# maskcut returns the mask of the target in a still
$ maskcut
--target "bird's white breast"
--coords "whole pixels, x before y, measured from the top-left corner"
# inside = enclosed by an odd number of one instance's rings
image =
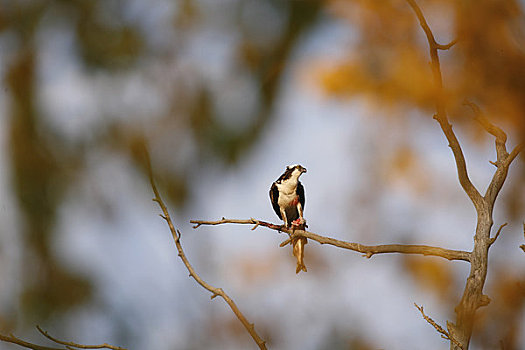
[[[297,186],[297,181],[288,180],[281,183],[277,183],[276,185],[278,189],[279,193],[278,204],[281,207],[286,207],[292,205],[295,200],[296,200],[297,196],[296,190]]]

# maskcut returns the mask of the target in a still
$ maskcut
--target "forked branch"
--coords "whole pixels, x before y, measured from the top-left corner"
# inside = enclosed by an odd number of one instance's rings
[[[453,40],[447,44],[442,44],[436,43],[436,47],[441,50],[447,50],[449,49],[456,44],[458,40],[456,39]]]
[[[509,155],[506,147],[507,135],[503,130],[489,121],[484,115],[479,107],[475,104],[467,100],[463,104],[470,106],[475,115],[475,119],[479,122],[486,131],[495,137],[495,145],[497,156],[497,160],[489,163],[495,165],[498,169],[494,175],[485,195],[485,198],[491,202],[495,200],[497,194],[501,188],[506,177],[509,166],[512,162],[522,150],[524,145],[521,143],[514,147],[514,148]]]
[[[438,44],[418,4],[413,0],[406,0],[414,12],[427,38],[431,60],[431,64],[436,92],[436,113],[434,117],[438,122],[449,143],[455,159],[459,182],[477,210],[483,206],[482,196],[470,180],[467,169],[464,155],[458,140],[448,120],[445,105],[443,89],[443,83],[441,69],[438,52],[443,46]]]
[[[447,50],[457,43],[457,39],[453,40],[447,44],[440,44],[436,41],[434,36],[420,8],[414,0],[406,0],[412,8],[416,15],[424,32],[427,37],[427,41],[428,41],[432,49]]]
[[[328,237],[322,236],[312,232],[300,230],[294,230],[288,229],[282,226],[251,218],[246,220],[234,219],[227,219],[223,218],[215,221],[195,220],[189,221],[195,225],[194,228],[204,225],[235,224],[244,224],[253,225],[253,229],[262,226],[280,232],[288,233],[290,237],[280,245],[282,246],[290,243],[292,238],[299,237],[305,237],[315,241],[321,244],[329,244],[341,248],[363,253],[368,259],[376,254],[390,253],[413,254],[425,255],[441,257],[450,260],[457,260],[470,261],[470,253],[465,251],[447,249],[438,247],[423,245],[410,245],[398,244],[376,245],[369,246],[358,243],[344,241]]]
[[[194,278],[197,283],[205,289],[212,293],[211,297],[212,299],[219,296],[225,301],[256,343],[260,349],[266,349],[265,341],[257,334],[253,323],[250,323],[232,299],[220,288],[213,287],[201,278],[194,269],[186,256],[180,241],[181,234],[179,230],[175,229],[167,208],[161,197],[159,192],[155,184],[149,154],[145,148],[144,152],[147,164],[147,168],[151,186],[154,193],[153,201],[157,202],[160,207],[163,214],[159,215],[167,222],[173,238],[178,252],[178,256],[180,257],[188,271],[190,276]]]
[[[489,205],[493,205],[497,196],[502,187],[507,175],[511,163],[517,156],[523,147],[523,143],[517,145],[509,154],[506,147],[507,135],[502,129],[495,125],[486,118],[479,107],[472,102],[465,100],[464,104],[469,106],[474,111],[475,118],[486,131],[495,137],[495,147],[497,156],[497,160],[490,163],[498,167],[486,191],[484,198]]]

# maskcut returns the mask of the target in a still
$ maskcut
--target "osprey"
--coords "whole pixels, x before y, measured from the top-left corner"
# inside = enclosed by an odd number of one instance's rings
[[[292,165],[287,167],[285,171],[272,185],[269,192],[272,205],[274,210],[279,218],[283,220],[285,228],[293,228],[297,227],[303,230],[306,225],[303,215],[303,210],[305,203],[305,199],[304,188],[299,179],[302,174],[308,171],[300,165]],[[303,261],[304,255],[304,246],[307,242],[306,238],[300,237],[292,240],[293,254],[297,259],[297,263],[296,274],[302,270],[307,271]]]

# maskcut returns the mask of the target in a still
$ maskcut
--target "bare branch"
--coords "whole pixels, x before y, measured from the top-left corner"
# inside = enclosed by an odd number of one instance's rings
[[[167,208],[162,199],[154,181],[150,158],[148,152],[144,147],[144,154],[146,159],[149,178],[151,186],[155,196],[153,200],[158,203],[163,213],[163,217],[168,224],[170,230],[178,251],[178,255],[181,259],[186,267],[191,277],[193,277],[197,283],[205,289],[212,293],[211,299],[220,296],[225,301],[256,343],[260,349],[266,349],[265,341],[261,339],[255,330],[254,324],[249,322],[231,298],[220,288],[213,287],[201,278],[196,272],[190,263],[184,252],[183,248],[180,241],[181,234],[179,230],[175,229]]]
[[[458,179],[463,189],[472,202],[477,211],[483,206],[483,198],[471,181],[468,174],[465,158],[458,140],[453,131],[452,126],[448,121],[448,119],[441,114],[436,114],[434,117],[440,125],[449,143],[449,146],[453,153],[458,174]]]
[[[496,234],[492,239],[491,237],[490,244],[491,246],[496,240],[499,236],[501,232],[502,229],[506,226],[507,226],[508,223],[505,223],[501,225],[498,230]]]
[[[463,104],[470,107],[473,111],[475,115],[475,120],[478,121],[487,132],[494,136],[504,144],[505,144],[507,140],[507,136],[505,132],[500,128],[489,121],[483,114],[479,106],[468,100],[464,100]]]
[[[126,348],[111,345],[106,343],[99,345],[85,345],[77,343],[72,342],[68,342],[60,340],[49,335],[46,331],[42,330],[38,325],[37,327],[38,331],[44,336],[50,340],[58,344],[64,346],[59,348],[53,347],[43,346],[27,342],[11,334],[7,335],[0,334],[0,340],[6,342],[12,343],[29,349],[38,350],[65,350],[84,349],[99,349],[122,350],[126,350]]]
[[[455,339],[445,330],[431,318],[424,313],[423,306],[418,306],[415,302],[414,305],[421,313],[423,317],[428,323],[434,327],[436,331],[440,333],[443,338],[451,341],[455,343],[460,349],[464,349],[463,348],[459,342]]]
[[[471,181],[469,177],[464,156],[460,144],[453,131],[452,126],[448,121],[447,117],[442,114],[436,114],[434,117],[440,125],[449,143],[449,146],[453,153],[458,174],[458,179],[463,189],[472,202],[477,211],[483,206],[483,198]]]
[[[483,198],[469,178],[465,159],[459,143],[448,120],[445,103],[441,70],[438,52],[439,47],[430,28],[427,23],[421,10],[414,0],[406,0],[415,13],[427,38],[436,93],[436,113],[434,117],[438,122],[449,143],[455,158],[459,182],[475,207],[477,214],[476,232],[474,238],[474,247],[470,255],[471,268],[461,300],[455,309],[456,315],[456,323],[447,323],[447,327],[452,337],[456,339],[463,349],[467,349],[472,333],[476,310],[480,307],[488,304],[490,300],[487,296],[483,295],[483,289],[486,278],[488,266],[488,253],[490,246],[494,241],[490,237],[491,228],[493,224],[492,216],[495,200],[505,181],[510,164],[520,151],[522,146],[517,146],[509,156],[505,148],[506,134],[483,117],[478,107],[471,103],[467,102],[475,112],[478,120],[485,129],[496,137],[497,162],[492,162],[497,168]],[[451,341],[450,349],[456,349],[460,346]]]
[[[507,158],[506,162],[505,163],[510,165],[510,164],[524,148],[525,144],[523,142],[519,144],[515,146],[515,147],[511,152]]]
[[[434,36],[420,8],[414,0],[406,0],[412,8],[416,15],[420,23],[420,25],[424,31],[431,49],[440,50],[448,50],[457,43],[457,39],[452,40],[449,44],[440,44],[436,41]]]
[[[484,199],[491,209],[493,207],[496,199],[507,177],[509,168],[511,163],[516,157],[521,150],[521,146],[519,144],[512,152],[511,154],[506,155],[504,159],[496,162],[497,169],[493,176],[492,180],[487,188]]]
[[[431,30],[422,12],[422,11],[418,5],[414,0],[407,0],[407,1],[412,8],[416,15],[424,32],[427,37],[427,40],[431,48],[431,49],[435,49],[437,44],[437,43]]]
[[[41,334],[50,340],[58,344],[67,346],[65,347],[67,348],[90,349],[101,349],[122,350],[126,350],[125,348],[117,346],[114,346],[106,343],[99,345],[85,345],[77,343],[64,341],[60,340],[49,335],[47,331],[44,331],[41,327],[37,325],[36,327]]]
[[[453,46],[458,42],[458,39],[455,39],[450,42],[451,43],[445,44],[440,44],[436,43],[436,47],[441,50],[447,50],[451,48]]]
[[[6,335],[0,334],[0,340],[6,342],[7,342],[18,345],[24,347],[28,349],[39,350],[66,350],[63,347],[59,348],[52,347],[42,346],[24,341],[21,339],[17,337],[12,334]]]
[[[479,107],[473,103],[465,100],[465,104],[470,106],[473,110],[475,114],[475,119],[484,127],[486,131],[496,137],[495,145],[497,156],[496,162],[490,162],[497,167],[497,169],[493,176],[491,182],[487,188],[484,198],[491,207],[493,206],[498,194],[502,187],[506,179],[508,172],[508,170],[512,162],[521,151],[523,147],[523,143],[518,144],[509,154],[506,148],[507,135],[504,131],[489,121],[482,113]]]
[[[507,174],[508,168],[515,157],[509,159],[509,155],[506,148],[507,135],[503,130],[490,122],[483,114],[477,105],[465,99],[464,104],[470,106],[475,114],[475,118],[487,132],[495,136],[495,145],[497,156],[496,162],[490,162],[498,168],[485,194],[485,199],[488,199],[489,203],[493,203],[503,184]]]
[[[507,135],[503,130],[489,121],[483,114],[480,108],[472,102],[465,100],[463,104],[470,107],[473,111],[475,115],[475,120],[479,122],[486,131],[495,137],[495,145],[497,156],[496,162],[489,162],[497,167],[497,170],[494,175],[491,182],[488,187],[484,197],[487,201],[489,203],[493,204],[507,176],[509,166],[519,153],[523,147],[523,143],[519,144],[512,151],[510,155],[506,148]]]
[[[283,242],[281,246],[287,245],[294,237],[304,237],[316,241],[321,244],[329,244],[341,248],[363,253],[368,259],[376,254],[390,253],[413,254],[425,255],[441,257],[450,260],[455,260],[470,261],[470,253],[465,251],[453,250],[437,247],[422,245],[412,245],[394,244],[369,246],[358,243],[348,242],[332,238],[319,235],[308,231],[288,229],[282,226],[251,218],[247,220],[233,219],[227,219],[223,218],[220,220],[213,221],[197,220],[191,220],[190,223],[193,223],[197,227],[204,225],[235,224],[245,224],[262,226],[271,229],[289,234],[290,238]]]
[[[429,51],[431,59],[431,64],[436,92],[436,107],[437,113],[434,117],[438,122],[448,141],[455,158],[459,181],[462,187],[473,203],[477,211],[483,204],[483,200],[481,195],[472,183],[469,177],[464,156],[460,144],[453,131],[452,127],[448,121],[443,94],[443,85],[438,50],[440,46],[436,41],[432,32],[418,4],[413,0],[407,0],[408,4],[410,5],[419,21],[421,27],[426,35],[429,46]]]

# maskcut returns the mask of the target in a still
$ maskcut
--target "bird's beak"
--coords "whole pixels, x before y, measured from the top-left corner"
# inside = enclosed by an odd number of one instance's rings
[[[302,174],[303,173],[307,173],[307,169],[303,167],[301,169]]]

